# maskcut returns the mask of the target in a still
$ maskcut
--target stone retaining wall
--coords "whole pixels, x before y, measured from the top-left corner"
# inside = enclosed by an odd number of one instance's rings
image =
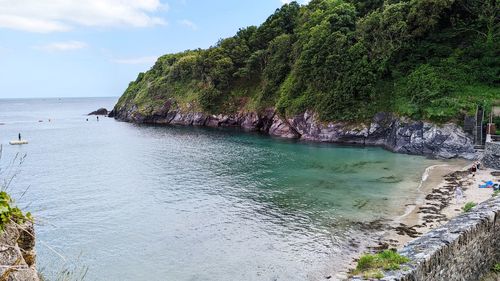
[[[36,266],[35,237],[34,227],[32,222],[27,222],[21,225],[11,223],[7,224],[0,232],[0,281],[40,281],[37,273]]]
[[[483,203],[475,208],[470,212],[453,219],[449,223],[434,230],[411,242],[398,253],[409,258],[411,262],[402,266],[400,271],[385,272],[383,280],[414,281],[428,280],[467,281],[479,280],[489,272],[494,264],[500,261],[500,196]]]

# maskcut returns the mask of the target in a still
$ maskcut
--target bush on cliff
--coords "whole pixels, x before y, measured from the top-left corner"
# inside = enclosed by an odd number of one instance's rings
[[[18,207],[13,206],[13,201],[9,195],[6,192],[2,191],[0,193],[0,230],[4,229],[6,225],[13,222],[18,224],[22,224],[27,221],[32,220],[31,213],[27,212],[25,215]]]
[[[134,109],[145,115],[158,111],[167,100],[174,101],[176,106],[212,113],[232,113],[239,110],[259,111],[267,107],[276,107],[283,115],[292,115],[309,109],[317,112],[324,121],[345,120],[352,121],[370,118],[376,111],[391,111],[414,118],[441,122],[459,119],[463,115],[473,112],[477,103],[488,105],[500,96],[500,38],[499,0],[372,0],[368,1],[346,0],[313,0],[302,6],[294,2],[282,6],[261,25],[240,29],[235,36],[221,40],[214,46],[205,50],[200,49],[162,56],[148,72],[140,74],[129,86],[115,108],[119,111]]]

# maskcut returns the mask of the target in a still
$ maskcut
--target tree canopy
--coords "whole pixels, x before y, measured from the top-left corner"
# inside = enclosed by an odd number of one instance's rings
[[[175,101],[179,107],[187,107],[209,113],[230,113],[241,110],[260,111],[273,106],[283,115],[289,116],[312,109],[325,121],[339,120],[354,121],[369,118],[378,111],[390,111],[413,118],[446,121],[456,119],[474,109],[477,103],[490,103],[500,98],[500,14],[500,0],[313,0],[308,4],[302,6],[295,2],[283,5],[261,25],[240,29],[235,36],[221,40],[214,47],[161,56],[149,72],[139,74],[136,81],[132,81],[117,106],[136,106],[145,113],[152,112],[169,100]]]

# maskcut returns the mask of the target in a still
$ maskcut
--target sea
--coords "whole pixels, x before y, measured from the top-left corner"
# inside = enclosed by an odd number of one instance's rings
[[[0,183],[16,200],[17,205],[34,216],[37,242],[37,268],[50,281],[66,275],[72,280],[130,281],[135,280],[328,280],[349,263],[373,231],[369,226],[376,222],[389,222],[402,216],[419,195],[419,186],[426,168],[444,162],[420,157],[392,153],[381,148],[344,146],[277,139],[262,134],[243,132],[236,129],[215,129],[187,127],[140,125],[121,122],[106,117],[86,116],[90,112],[102,107],[112,109],[118,98],[0,99],[0,143],[2,147]],[[17,146],[9,145],[9,141],[18,139],[18,133],[30,144]]]

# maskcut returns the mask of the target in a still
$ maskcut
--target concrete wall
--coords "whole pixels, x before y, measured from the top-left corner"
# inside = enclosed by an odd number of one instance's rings
[[[473,209],[470,213],[464,214],[452,220],[447,224],[432,231],[410,243],[399,253],[410,258],[411,262],[401,266],[405,270],[386,272],[384,280],[419,281],[427,280],[470,281],[479,280],[490,271],[491,267],[500,260],[500,198],[497,197],[486,202]]]
[[[484,157],[483,157],[482,161],[485,167],[491,168],[495,169],[500,170],[500,142],[487,142],[485,145]]]

